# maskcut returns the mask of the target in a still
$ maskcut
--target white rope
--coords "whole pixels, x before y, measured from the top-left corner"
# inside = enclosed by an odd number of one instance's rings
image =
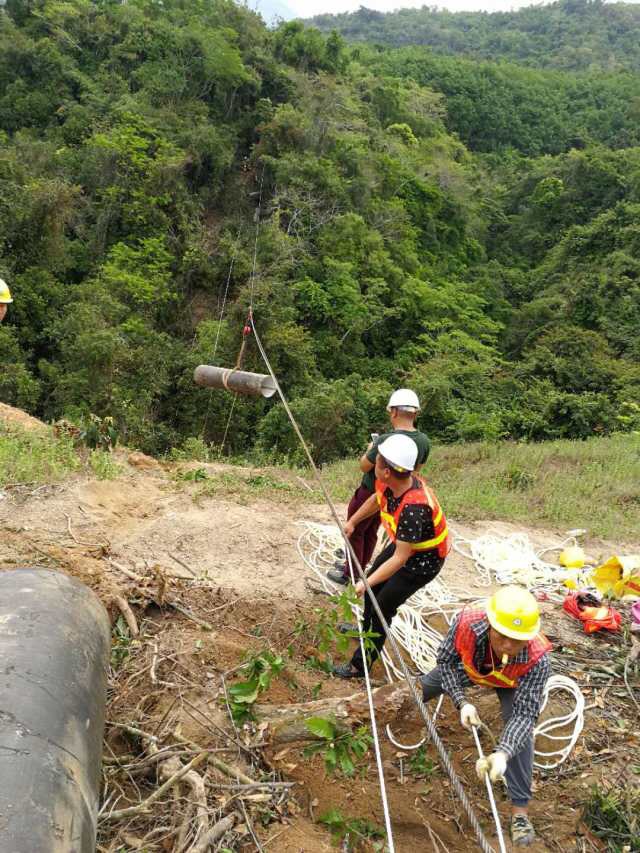
[[[567,714],[548,718],[538,723],[534,731],[534,743],[541,737],[545,737],[559,744],[565,742],[558,750],[544,751],[534,747],[534,766],[545,771],[555,769],[566,760],[573,749],[584,727],[584,718],[585,702],[583,694],[574,680],[562,675],[552,675],[548,680],[545,686],[541,715],[545,708],[552,692],[568,693],[575,699],[575,705]]]
[[[395,853],[392,827],[381,752],[371,685],[363,634],[362,631],[361,608],[355,608],[356,613],[359,643],[362,657],[369,710],[375,754],[380,786],[381,798],[385,821],[389,853]],[[355,586],[355,572],[350,552],[347,547],[346,552],[351,582]]]
[[[544,554],[554,551],[559,551],[568,545],[576,545],[576,535],[583,531],[572,531],[568,537],[558,544],[536,551],[525,533],[516,533],[505,536],[494,534],[485,534],[475,539],[456,537],[453,547],[456,552],[473,562],[478,576],[477,583],[481,586],[489,587],[496,583],[503,585],[510,584],[519,584],[530,590],[538,589],[543,590],[553,598],[563,589],[564,581],[571,576],[580,585],[586,585],[586,579],[591,567],[586,567],[580,574],[561,566],[547,562],[541,558]]]
[[[495,799],[492,783],[488,771],[485,774],[485,781],[489,800],[494,821],[496,827],[499,845],[501,853],[507,853],[505,845],[502,827]],[[478,734],[477,727],[472,725],[471,728],[475,742],[476,747],[480,759],[484,759],[484,755]]]

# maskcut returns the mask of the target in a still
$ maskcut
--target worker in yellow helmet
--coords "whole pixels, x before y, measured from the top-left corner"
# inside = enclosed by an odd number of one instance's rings
[[[512,803],[511,836],[514,846],[528,846],[534,841],[535,833],[528,816],[528,806],[531,796],[534,751],[533,732],[541,707],[544,687],[551,671],[548,655],[552,645],[540,631],[540,617],[538,603],[530,592],[518,586],[505,586],[489,598],[483,608],[466,608],[456,617],[438,652],[436,668],[421,678],[423,697],[427,701],[444,693],[449,695],[460,712],[460,721],[464,728],[481,725],[476,707],[466,700],[465,688],[474,685],[494,688],[500,701],[504,727],[493,753],[477,762],[476,770],[482,781],[487,772],[492,782],[505,778]]]
[[[8,303],[9,304],[13,302],[9,288],[5,281],[0,278],[0,321],[1,323],[6,315]]]

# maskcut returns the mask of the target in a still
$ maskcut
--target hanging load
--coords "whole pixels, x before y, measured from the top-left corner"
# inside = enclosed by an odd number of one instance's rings
[[[228,369],[220,367],[207,365],[200,365],[195,369],[194,376],[195,383],[201,386],[225,390],[249,396],[269,398],[275,394],[277,390],[271,376],[241,371],[234,368]]]
[[[275,383],[270,375],[247,372],[241,370],[247,340],[252,330],[252,315],[250,310],[243,332],[242,344],[234,368],[229,368],[207,365],[199,365],[194,372],[194,380],[196,384],[204,387],[215,388],[249,396],[269,398],[275,394],[277,389]]]

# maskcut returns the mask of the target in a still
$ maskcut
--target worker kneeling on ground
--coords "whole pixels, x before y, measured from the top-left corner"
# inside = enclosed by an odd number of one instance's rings
[[[379,445],[375,466],[375,493],[353,514],[344,527],[347,536],[351,535],[356,525],[364,519],[379,512],[381,522],[391,542],[374,561],[367,579],[385,619],[389,624],[400,606],[413,594],[428,583],[440,572],[449,549],[449,538],[446,519],[434,494],[422,480],[413,474],[418,453],[416,442],[406,435],[392,434]],[[370,666],[378,657],[385,642],[385,631],[367,596],[364,603],[363,630],[374,632],[371,647],[367,652],[367,661]],[[333,673],[343,678],[363,677],[365,664],[359,647],[349,662],[335,667]],[[358,580],[355,591],[361,596],[364,592],[364,583]],[[342,626],[350,630],[358,626]]]
[[[7,311],[7,305],[13,302],[9,288],[5,281],[0,278],[0,322],[2,322],[6,315]]]
[[[502,588],[487,601],[485,609],[464,609],[454,621],[437,654],[437,667],[421,679],[424,701],[447,693],[460,711],[461,724],[466,728],[482,725],[476,708],[465,699],[465,687],[475,684],[495,688],[501,705],[504,728],[494,752],[486,758],[477,760],[476,771],[482,780],[488,772],[492,782],[505,777],[512,804],[511,837],[515,846],[529,846],[536,835],[528,816],[528,806],[531,796],[534,751],[533,732],[541,707],[545,684],[551,672],[548,656],[552,644],[540,633],[540,616],[537,602],[531,593],[520,587],[508,586]]]

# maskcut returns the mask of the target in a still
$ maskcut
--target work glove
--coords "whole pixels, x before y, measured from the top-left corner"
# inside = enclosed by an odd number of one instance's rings
[[[481,722],[477,710],[474,705],[467,703],[462,706],[460,714],[460,721],[462,726],[466,729],[470,730],[472,726],[480,726]]]
[[[487,756],[479,759],[476,763],[476,772],[480,780],[483,782],[488,771],[489,777],[492,782],[496,782],[503,779],[507,768],[507,754],[501,751],[497,751]]]

